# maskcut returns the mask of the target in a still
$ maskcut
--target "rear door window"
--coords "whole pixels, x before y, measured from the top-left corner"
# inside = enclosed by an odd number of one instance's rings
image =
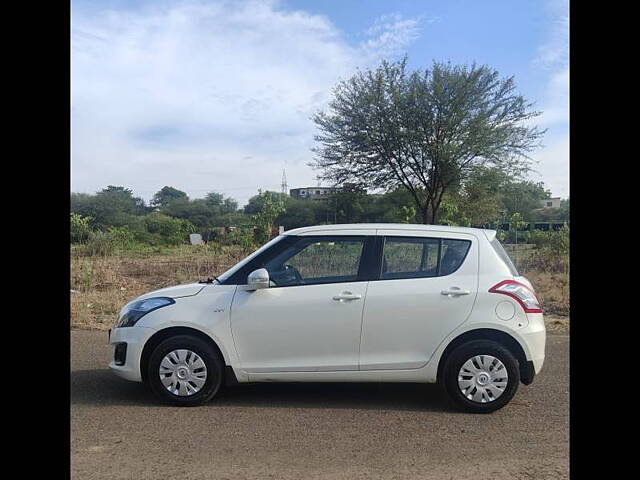
[[[393,279],[424,278],[448,275],[457,270],[462,264],[472,243],[467,240],[414,237],[389,237],[385,238],[383,257],[380,279]]]

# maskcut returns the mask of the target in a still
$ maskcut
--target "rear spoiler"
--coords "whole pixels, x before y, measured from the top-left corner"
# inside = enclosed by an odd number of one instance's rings
[[[484,229],[486,230],[483,230],[489,242],[493,241],[495,239],[497,232],[496,230],[490,230]]]

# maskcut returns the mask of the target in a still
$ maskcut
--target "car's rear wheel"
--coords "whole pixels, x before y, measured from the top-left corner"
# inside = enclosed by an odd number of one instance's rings
[[[442,373],[442,380],[444,388],[456,407],[462,410],[475,413],[490,413],[503,407],[512,399],[517,390],[520,379],[518,361],[509,350],[497,342],[489,340],[473,340],[459,346],[446,358]]]
[[[223,375],[223,364],[214,348],[201,339],[188,335],[178,335],[167,339],[162,342],[153,350],[148,363],[147,377],[149,385],[157,396],[166,403],[183,406],[192,406],[199,405],[208,401],[217,393],[221,386]]]

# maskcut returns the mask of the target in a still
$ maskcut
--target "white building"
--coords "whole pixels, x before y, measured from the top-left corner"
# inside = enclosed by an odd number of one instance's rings
[[[542,200],[541,201],[541,207],[546,208],[560,208],[561,198],[562,197],[552,197]]]

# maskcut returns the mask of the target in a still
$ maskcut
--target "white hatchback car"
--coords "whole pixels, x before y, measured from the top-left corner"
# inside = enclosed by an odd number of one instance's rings
[[[505,405],[513,397],[520,382],[530,384],[543,365],[546,335],[543,315],[531,283],[518,272],[492,230],[426,225],[392,224],[350,224],[297,228],[277,237],[215,279],[157,290],[139,297],[122,308],[116,327],[108,334],[113,353],[110,368],[124,379],[146,382],[161,399],[177,405],[196,405],[210,400],[224,384],[256,382],[397,382],[440,383],[458,408],[474,412],[491,412]]]

